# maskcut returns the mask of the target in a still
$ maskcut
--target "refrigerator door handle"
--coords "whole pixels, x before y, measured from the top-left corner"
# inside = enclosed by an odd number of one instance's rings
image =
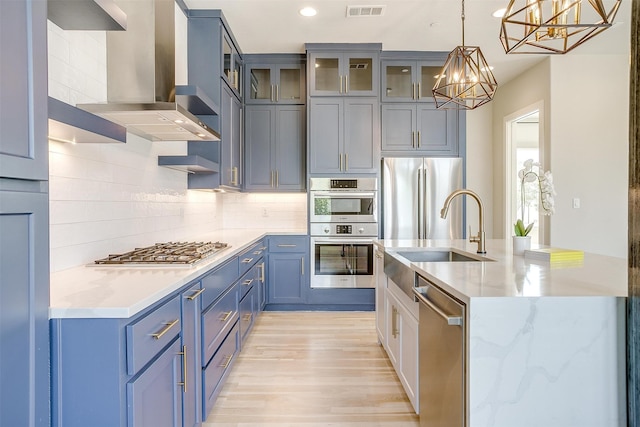
[[[421,238],[428,239],[428,231],[429,221],[428,216],[426,213],[428,208],[430,209],[432,208],[427,206],[428,201],[428,185],[431,185],[427,181],[428,174],[426,168],[422,169],[423,177],[423,185],[422,192],[423,190],[422,199],[422,208],[424,213],[422,218],[423,224],[422,228],[423,230],[423,237]]]
[[[417,216],[416,221],[418,228],[418,234],[417,239],[423,239],[422,223],[422,219],[424,216],[424,203],[423,197],[422,170],[419,168],[417,172],[417,181],[418,199],[418,203],[416,215]]]

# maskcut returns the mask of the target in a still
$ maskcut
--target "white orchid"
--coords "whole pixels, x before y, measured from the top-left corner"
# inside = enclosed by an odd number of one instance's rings
[[[540,191],[541,211],[542,215],[551,215],[555,212],[554,197],[556,193],[554,188],[552,172],[548,171],[544,171],[541,164],[530,159],[524,161],[524,167],[518,172],[518,176],[521,182],[521,212],[522,216],[514,226],[516,236],[526,236],[531,230],[534,224],[532,223],[525,227],[523,222],[524,218],[525,200],[525,183],[538,182],[538,187]]]

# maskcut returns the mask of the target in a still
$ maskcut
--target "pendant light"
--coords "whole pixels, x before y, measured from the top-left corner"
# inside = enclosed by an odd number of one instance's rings
[[[497,82],[479,47],[471,46],[465,46],[464,33],[464,23],[465,17],[464,0],[462,0],[462,12],[461,16],[462,26],[462,45],[455,48],[449,55],[437,79],[432,91],[438,109],[454,108],[473,109],[491,101],[497,88]]]
[[[501,24],[500,37],[505,53],[528,53],[563,54],[568,52],[610,27],[622,1],[620,0],[510,0]]]

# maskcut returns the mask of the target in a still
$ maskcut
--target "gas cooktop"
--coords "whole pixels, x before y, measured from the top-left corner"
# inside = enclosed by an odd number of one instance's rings
[[[192,265],[212,255],[231,247],[227,243],[217,242],[166,242],[143,248],[137,248],[132,251],[120,254],[110,255],[108,257],[94,261],[94,265],[188,265]]]

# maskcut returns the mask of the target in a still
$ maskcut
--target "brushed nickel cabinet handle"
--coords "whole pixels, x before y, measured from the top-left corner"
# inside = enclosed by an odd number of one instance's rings
[[[260,276],[260,278],[259,279],[261,283],[264,283],[265,281],[265,263],[263,262],[257,266],[261,269]]]
[[[279,85],[275,85],[275,102],[279,102]]]
[[[304,264],[304,257],[301,257],[301,274],[303,277],[305,273]]]
[[[178,384],[182,386],[183,390],[183,393],[186,393],[187,383],[187,349],[186,345],[183,345],[182,349],[183,350],[177,354],[182,356],[183,377],[183,381],[178,383]]]
[[[253,260],[253,258],[246,258],[242,260],[241,263],[251,263]]]
[[[422,147],[421,146],[421,133],[422,132],[418,131],[418,140],[417,138],[418,144],[418,148]]]
[[[279,244],[276,246],[281,247],[295,247],[298,245],[294,244]]]
[[[226,369],[229,365],[233,357],[233,355],[228,355],[230,356],[226,356],[226,359],[227,360],[218,366],[224,369]]]
[[[226,322],[233,313],[233,311],[229,311],[225,313],[224,314],[220,319],[221,322]]]
[[[348,79],[348,75],[346,75],[344,76],[345,80],[345,93],[348,93],[349,92]]]
[[[342,171],[342,153],[340,153],[339,156],[339,170]]]
[[[415,131],[412,131],[411,136],[411,140],[412,148],[415,148]]]
[[[243,285],[250,286],[254,279],[248,279],[246,280],[241,284]]]
[[[163,336],[174,326],[179,323],[179,319],[176,319],[172,321],[164,324],[165,326],[163,329],[156,333],[150,335],[155,339],[157,340],[159,339]]]
[[[270,87],[270,100],[273,102],[275,102],[274,95],[274,86],[273,83]]]
[[[203,288],[195,292],[191,295],[186,298],[191,301],[192,301],[195,299],[205,291],[205,288]]]
[[[421,99],[421,84],[419,81],[417,84],[417,98],[418,100]]]
[[[343,170],[348,171],[348,153],[346,153],[344,154],[345,160],[345,169]]]
[[[276,188],[280,187],[279,186],[279,171],[277,170],[275,171],[276,181]]]

